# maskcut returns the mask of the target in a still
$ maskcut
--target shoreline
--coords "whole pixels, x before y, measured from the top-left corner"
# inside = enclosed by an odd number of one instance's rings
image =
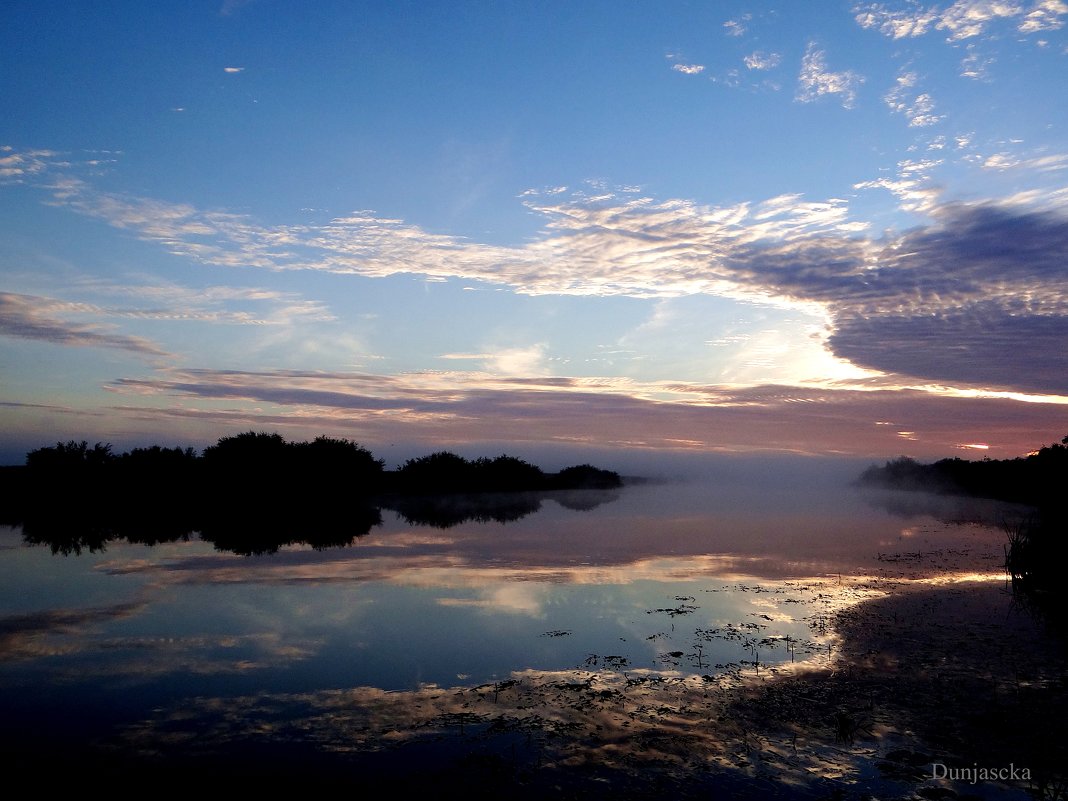
[[[410,789],[469,785],[473,773],[486,781],[485,794],[537,797],[547,791],[577,798],[597,788],[619,798],[707,798],[711,792],[766,798],[1031,798],[1063,781],[1068,749],[1057,735],[1068,712],[1063,690],[1065,648],[1045,637],[1039,624],[1014,605],[1002,582],[966,580],[950,582],[937,578],[842,580],[865,588],[870,596],[833,612],[835,647],[828,657],[713,676],[674,675],[667,671],[517,671],[510,680],[473,687],[429,687],[403,694],[357,688],[304,695],[251,698],[225,725],[206,710],[182,710],[189,728],[171,719],[167,726],[171,743],[160,750],[156,724],[130,734],[121,748],[142,746],[142,757],[203,767],[229,751],[223,744],[241,742],[249,754],[260,754],[260,748],[297,746],[293,752],[316,751],[320,780],[344,783],[350,778],[374,776]],[[250,730],[296,706],[305,712],[282,739],[261,737],[258,746],[245,739]],[[206,722],[218,733],[217,751],[196,734]],[[1027,776],[1031,782],[990,780],[1003,768],[1005,777]]]

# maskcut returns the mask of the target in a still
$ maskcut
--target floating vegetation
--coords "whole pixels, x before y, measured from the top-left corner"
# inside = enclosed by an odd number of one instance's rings
[[[620,655],[608,655],[600,656],[596,654],[589,654],[584,664],[588,667],[614,671],[623,669],[627,667],[631,664],[627,657]]]
[[[665,613],[672,617],[691,614],[701,607],[687,604],[681,604],[672,608],[659,608],[646,610],[646,614]]]

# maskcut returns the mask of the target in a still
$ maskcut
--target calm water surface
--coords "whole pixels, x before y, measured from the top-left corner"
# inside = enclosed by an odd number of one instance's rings
[[[7,743],[29,736],[92,742],[192,702],[217,704],[265,693],[299,694],[367,687],[396,692],[501,682],[523,671],[581,670],[702,675],[812,657],[830,644],[826,622],[848,593],[862,597],[864,576],[891,576],[908,568],[910,553],[967,553],[975,567],[997,571],[1003,536],[990,526],[942,522],[993,513],[955,505],[953,501],[856,491],[838,473],[764,482],[712,476],[700,481],[640,484],[603,497],[545,499],[537,512],[509,524],[469,522],[449,528],[412,525],[385,509],[382,524],[347,547],[322,550],[293,546],[265,556],[237,556],[195,539],[150,547],[112,540],[102,551],[55,555],[47,545],[26,545],[19,528],[0,528],[0,725]]]

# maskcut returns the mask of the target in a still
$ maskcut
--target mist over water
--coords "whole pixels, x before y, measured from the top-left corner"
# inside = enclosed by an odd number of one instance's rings
[[[0,729],[5,742],[16,743],[29,725],[43,741],[71,738],[86,745],[122,735],[133,726],[152,731],[161,712],[212,699],[218,709],[260,694],[355,692],[421,693],[432,687],[468,687],[514,680],[515,676],[578,670],[613,676],[708,676],[829,655],[828,622],[836,609],[870,596],[857,583],[898,569],[898,556],[947,548],[971,555],[972,569],[995,568],[1002,535],[992,527],[997,511],[991,503],[863,490],[851,485],[865,463],[807,458],[681,458],[610,465],[643,478],[619,490],[548,493],[521,499],[528,512],[507,523],[467,521],[454,525],[413,524],[399,511],[382,509],[382,523],[344,547],[285,546],[273,554],[243,557],[193,537],[152,546],[113,540],[102,549],[64,556],[24,542],[18,527],[0,530]],[[67,722],[70,703],[85,710],[75,730]]]

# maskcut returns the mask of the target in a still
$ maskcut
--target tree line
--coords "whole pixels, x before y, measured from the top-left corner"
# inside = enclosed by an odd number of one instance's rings
[[[1024,457],[1001,460],[986,459],[975,461],[954,458],[923,464],[907,457],[900,457],[866,469],[859,479],[860,484],[897,489],[928,491],[988,498],[1026,505],[1031,511],[1006,516],[1001,525],[1007,535],[1005,567],[1019,596],[1068,632],[1068,584],[1064,581],[1068,566],[1068,476],[1068,439],[1067,435],[1060,442],[1048,445]]]
[[[1062,501],[1068,481],[1068,435],[1060,442],[1043,447],[1027,456],[1001,460],[946,458],[927,465],[905,456],[889,460],[882,466],[871,466],[860,476],[860,483],[898,489],[930,491],[974,496],[1038,506]]]
[[[242,553],[271,552],[286,544],[300,542],[322,547],[348,544],[381,522],[381,508],[392,508],[409,523],[447,526],[470,520],[509,522],[539,509],[538,493],[555,490],[613,489],[623,485],[619,474],[582,463],[553,474],[514,456],[468,459],[445,450],[409,460],[392,472],[368,449],[352,441],[322,436],[310,441],[290,442],[277,433],[248,432],[220,439],[199,454],[192,448],[151,446],[117,454],[107,444],[70,441],[29,451],[24,466],[3,468],[4,501],[0,504],[0,522],[21,524],[27,541],[50,544],[57,553],[92,550],[117,537],[150,544],[198,534],[221,548]]]

